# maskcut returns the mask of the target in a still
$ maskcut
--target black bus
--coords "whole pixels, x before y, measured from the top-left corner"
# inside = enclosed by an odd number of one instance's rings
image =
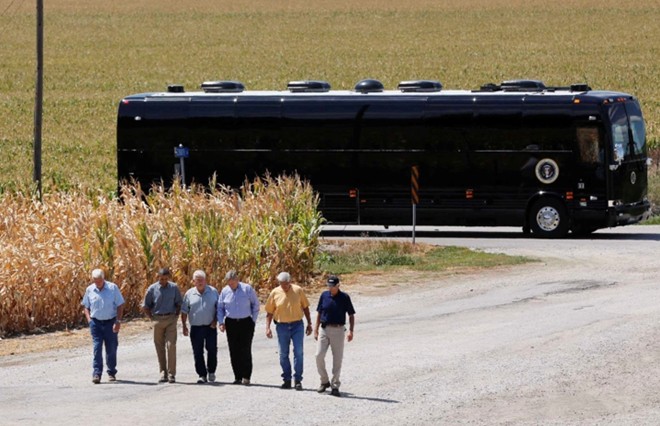
[[[343,224],[411,225],[411,167],[418,167],[417,225],[518,226],[541,237],[563,237],[569,232],[584,234],[602,228],[636,223],[650,215],[650,204],[647,198],[647,152],[644,122],[638,101],[629,94],[607,91],[594,91],[585,84],[551,88],[536,80],[515,80],[481,86],[478,90],[444,90],[439,82],[431,80],[402,81],[396,90],[385,90],[379,80],[362,80],[351,91],[335,91],[324,81],[291,81],[286,91],[246,91],[239,81],[204,82],[199,92],[185,92],[183,86],[171,85],[166,92],[135,94],[121,100],[118,112],[117,145],[118,177],[120,181],[135,179],[146,187],[155,182],[171,183],[181,167],[174,150],[184,157],[185,182],[207,183],[214,173],[218,183],[238,187],[247,179],[265,174],[297,173],[309,181],[320,196],[320,209],[328,223]]]

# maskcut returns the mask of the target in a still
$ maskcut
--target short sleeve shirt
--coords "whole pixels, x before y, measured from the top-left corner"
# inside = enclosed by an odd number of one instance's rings
[[[346,321],[346,315],[354,315],[355,311],[350,297],[347,293],[340,291],[333,297],[330,291],[324,291],[321,295],[318,302],[317,311],[320,315],[320,319],[321,323],[338,324],[344,325]]]
[[[196,287],[190,288],[185,294],[181,308],[181,312],[187,314],[189,322],[193,326],[209,326],[215,319],[217,306],[219,295],[217,289],[211,286],[206,285],[204,292],[200,294]]]
[[[165,315],[168,314],[176,314],[182,303],[182,296],[177,284],[170,282],[164,288],[158,281],[149,287],[145,296],[143,306],[151,310],[153,314]]]
[[[109,320],[116,317],[118,307],[124,304],[124,299],[117,285],[108,281],[104,281],[104,285],[100,291],[93,282],[87,287],[81,304],[90,311],[90,317],[99,320]]]
[[[305,295],[303,290],[300,286],[292,284],[288,291],[284,291],[281,286],[274,288],[271,292],[266,302],[265,309],[267,313],[272,314],[275,321],[285,323],[298,321],[302,319],[304,314],[304,309],[309,307],[309,302]]]

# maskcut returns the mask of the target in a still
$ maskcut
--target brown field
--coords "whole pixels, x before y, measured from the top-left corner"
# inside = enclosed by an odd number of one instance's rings
[[[291,79],[325,79],[337,89],[350,89],[360,78],[380,78],[387,88],[394,88],[400,79],[429,78],[441,80],[447,89],[476,88],[482,84],[513,78],[538,78],[553,86],[585,81],[595,88],[626,91],[639,97],[646,115],[650,143],[658,146],[660,113],[660,2],[656,0],[627,1],[451,0],[446,1],[420,0],[313,1],[291,0],[183,1],[161,0],[94,2],[79,0],[45,2],[45,94],[43,138],[43,178],[46,189],[68,188],[77,184],[109,192],[116,187],[115,142],[116,108],[120,99],[128,94],[163,90],[168,83],[182,83],[190,91],[206,80],[233,79],[243,81],[249,89],[280,89]],[[31,183],[35,60],[35,9],[33,3],[0,0],[0,30],[3,49],[0,65],[0,140],[4,156],[0,173],[0,190],[28,187]]]

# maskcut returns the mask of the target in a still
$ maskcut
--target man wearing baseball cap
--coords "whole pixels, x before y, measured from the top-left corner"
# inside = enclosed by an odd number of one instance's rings
[[[321,384],[317,391],[322,394],[331,387],[331,395],[339,397],[340,375],[343,356],[346,317],[348,314],[349,328],[346,340],[350,342],[353,338],[355,321],[354,317],[355,311],[349,295],[339,289],[339,278],[332,274],[327,281],[328,290],[323,292],[318,300],[317,315],[314,332],[314,336],[317,341],[316,360],[318,371],[320,375]],[[333,357],[332,380],[330,381],[325,364],[325,357],[329,346],[331,348]]]

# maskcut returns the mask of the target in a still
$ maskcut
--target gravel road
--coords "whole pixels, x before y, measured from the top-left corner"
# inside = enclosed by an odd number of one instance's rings
[[[443,228],[431,237],[417,239],[431,244],[468,246],[487,251],[534,257],[539,262],[474,274],[448,274],[430,282],[410,282],[404,277],[390,287],[345,285],[357,308],[355,341],[346,344],[342,383],[343,398],[315,393],[318,380],[314,360],[315,341],[309,336],[305,341],[305,391],[281,390],[276,339],[265,339],[263,314],[258,321],[253,350],[255,368],[252,387],[233,386],[225,336],[220,337],[218,383],[197,386],[189,341],[180,334],[178,349],[178,384],[159,384],[155,352],[149,335],[120,339],[118,383],[91,384],[91,341],[89,347],[17,357],[0,357],[0,423],[5,424],[241,424],[356,424],[360,425],[403,424],[660,424],[660,231],[660,226],[635,226],[595,232],[591,238],[575,240],[540,240],[524,238],[517,229]]]

